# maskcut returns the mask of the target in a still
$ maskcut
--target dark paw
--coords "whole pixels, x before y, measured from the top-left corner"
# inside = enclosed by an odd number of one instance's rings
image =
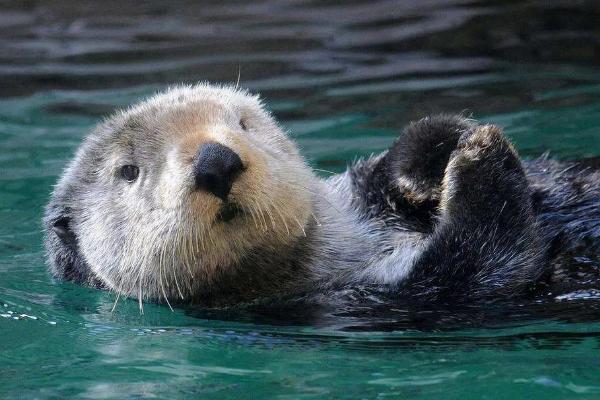
[[[393,182],[409,201],[418,203],[430,200],[439,200],[441,193],[441,184],[450,156],[457,146],[459,139],[474,128],[475,124],[463,117],[450,115],[437,116],[424,118],[408,126],[394,144],[387,155],[388,170]]]
[[[530,198],[529,187],[517,152],[498,127],[490,125],[477,126],[473,131],[462,136],[458,142],[456,149],[450,157],[443,180],[440,208],[443,212],[460,215],[467,213],[475,215],[483,215],[487,213],[491,216],[497,210],[523,216],[529,212],[530,204]]]
[[[432,299],[468,299],[475,302],[485,298],[510,297],[522,294],[531,282],[535,281],[543,269],[546,251],[532,211],[529,185],[517,153],[498,127],[487,125],[476,127],[459,139],[446,167],[439,206],[440,214],[434,231],[427,241],[427,245],[415,264],[407,283],[409,289],[415,287],[420,295]]]

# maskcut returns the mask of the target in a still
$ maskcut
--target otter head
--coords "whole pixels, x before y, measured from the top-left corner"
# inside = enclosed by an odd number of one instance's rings
[[[274,249],[291,245],[301,237],[312,213],[312,185],[314,177],[293,143],[282,131],[257,97],[239,89],[201,84],[191,87],[176,87],[116,114],[101,124],[87,137],[55,188],[46,212],[46,245],[54,274],[67,279],[104,286],[124,295],[146,299],[173,298],[189,298],[221,277],[238,268],[245,256],[263,248]]]

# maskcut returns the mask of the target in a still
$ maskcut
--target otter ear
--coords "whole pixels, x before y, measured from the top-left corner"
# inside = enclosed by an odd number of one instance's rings
[[[53,276],[57,278],[93,285],[96,284],[90,272],[89,268],[80,254],[77,237],[72,226],[72,219],[70,215],[70,210],[58,203],[55,197],[47,207],[45,221],[46,231],[45,244],[49,260],[49,269]]]
[[[439,200],[441,192],[441,183],[451,154],[455,149],[462,134],[473,129],[475,124],[461,116],[451,115],[440,115],[424,118],[409,125],[397,139],[386,156],[388,172],[393,184],[400,190],[409,201],[419,203],[429,200]]]
[[[70,226],[71,218],[67,216],[63,215],[54,221],[51,226],[52,231],[55,233],[62,243],[69,246],[75,244],[75,235],[72,230]]]

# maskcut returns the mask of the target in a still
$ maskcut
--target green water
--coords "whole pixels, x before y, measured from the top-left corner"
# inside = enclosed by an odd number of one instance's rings
[[[242,85],[263,93],[270,107],[300,145],[313,167],[340,172],[351,159],[385,149],[406,122],[431,112],[465,112],[503,126],[524,156],[534,157],[549,149],[553,156],[565,159],[600,156],[600,71],[593,43],[599,32],[597,6],[556,6],[547,8],[528,2],[437,1],[420,6],[411,2],[285,3],[216,3],[202,6],[182,1],[170,4],[149,2],[135,7],[109,1],[101,10],[100,2],[48,3],[26,2],[0,3],[0,333],[0,398],[214,398],[285,399],[322,398],[524,399],[600,398],[600,296],[595,292],[537,303],[511,305],[510,309],[432,310],[379,308],[311,312],[294,310],[256,313],[243,310],[170,310],[166,306],[147,304],[140,316],[135,300],[121,300],[113,313],[115,295],[51,280],[45,269],[40,218],[53,184],[85,133],[105,114],[133,102],[170,83],[196,80],[235,81],[240,70]],[[595,269],[597,260],[585,260]]]

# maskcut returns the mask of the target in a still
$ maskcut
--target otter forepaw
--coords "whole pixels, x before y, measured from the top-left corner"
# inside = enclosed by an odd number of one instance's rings
[[[460,138],[471,131],[475,125],[470,121],[460,116],[448,115],[441,115],[432,117],[427,117],[409,125],[399,137],[387,154],[387,167],[393,183],[403,194],[405,198],[414,203],[419,203],[429,200],[439,200],[441,193],[441,184],[445,169],[451,154],[455,149]]]
[[[445,171],[439,208],[440,214],[437,224],[423,252],[415,263],[406,287],[416,287],[431,298],[445,298],[454,296],[478,299],[488,296],[510,296],[521,293],[541,272],[546,250],[540,240],[532,209],[529,185],[517,153],[498,127],[484,124],[462,135],[451,155]]]
[[[519,156],[514,148],[503,134],[500,128],[492,125],[477,126],[472,132],[466,133],[460,138],[454,151],[451,155],[443,179],[440,209],[444,214],[491,216],[498,213],[494,210],[500,210],[505,213],[520,215],[524,218],[530,213],[530,197],[528,183]]]
[[[460,153],[471,159],[476,160],[485,157],[502,157],[504,161],[516,160],[518,157],[516,151],[503,134],[499,127],[492,125],[483,125],[475,128],[472,132],[468,132],[462,135],[458,141],[456,150],[453,155]],[[520,163],[513,163],[506,166],[519,169]]]

